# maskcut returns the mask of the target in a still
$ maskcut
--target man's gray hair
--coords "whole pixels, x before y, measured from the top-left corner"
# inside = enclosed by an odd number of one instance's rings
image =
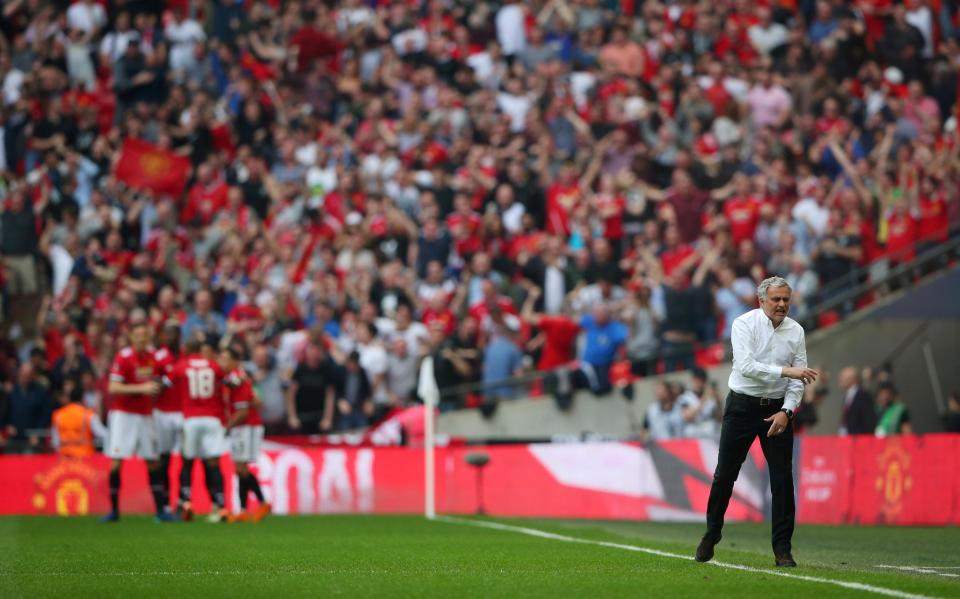
[[[774,287],[778,288],[781,287],[785,287],[792,290],[788,282],[783,278],[779,276],[773,276],[775,277],[770,277],[762,281],[757,288],[757,295],[761,301],[767,299],[767,292],[769,288]]]

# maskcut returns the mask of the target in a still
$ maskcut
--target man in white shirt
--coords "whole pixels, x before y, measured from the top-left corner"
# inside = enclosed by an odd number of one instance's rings
[[[129,43],[139,43],[140,37],[140,33],[136,30],[130,27],[130,14],[124,11],[118,13],[114,30],[106,34],[103,38],[100,45],[99,50],[102,62],[107,65],[112,65],[122,58]]]
[[[757,10],[758,23],[748,28],[748,38],[755,49],[761,54],[768,57],[772,51],[788,42],[789,30],[783,24],[773,21],[771,9],[766,7],[759,7]]]
[[[386,403],[388,399],[386,381],[386,377],[388,369],[388,357],[385,349],[377,340],[378,332],[377,327],[371,323],[360,323],[357,329],[356,336],[357,341],[356,350],[359,355],[359,363],[366,374],[370,384],[373,403],[379,405]]]
[[[497,38],[505,56],[512,56],[520,53],[526,48],[526,33],[524,24],[525,14],[523,3],[510,1],[506,3],[499,9],[495,18]]]
[[[510,118],[510,130],[515,133],[522,132],[526,126],[526,116],[528,112],[533,106],[533,102],[530,96],[524,92],[522,82],[517,78],[513,78],[506,83],[505,90],[499,93],[496,98],[497,107]]]
[[[205,33],[201,25],[193,19],[185,18],[181,10],[173,10],[174,17],[165,28],[164,35],[171,45],[169,56],[169,65],[172,71],[186,71],[196,67],[197,59],[195,55],[195,48],[205,40]]]
[[[776,566],[796,567],[790,551],[794,526],[795,508],[792,466],[793,440],[792,416],[802,397],[804,384],[814,381],[819,373],[807,367],[804,330],[796,321],[787,317],[792,291],[784,278],[770,277],[756,288],[761,307],[736,318],[732,326],[733,368],[728,381],[729,392],[722,425],[718,460],[707,508],[707,530],[696,551],[696,560],[703,563],[712,559],[715,545],[720,542],[724,516],[740,469],[754,440],[759,436],[762,450],[769,466],[772,498],[772,543]]]
[[[71,5],[67,11],[67,23],[70,28],[80,30],[87,34],[94,34],[107,24],[107,17],[103,6],[91,0],[82,0]]]

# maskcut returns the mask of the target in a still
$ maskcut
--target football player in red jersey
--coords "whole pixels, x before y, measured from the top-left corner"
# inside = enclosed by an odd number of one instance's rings
[[[220,522],[226,518],[223,478],[219,462],[224,450],[224,427],[225,407],[223,387],[223,372],[219,364],[213,359],[212,342],[192,339],[186,343],[185,354],[176,364],[169,378],[181,399],[184,420],[182,446],[183,467],[181,473],[180,500],[178,508],[185,521],[192,518],[191,494],[193,462],[197,457],[203,460],[207,490],[214,505],[209,518],[210,522]]]
[[[152,414],[153,398],[160,392],[159,374],[154,353],[149,347],[150,330],[146,322],[133,325],[130,331],[130,345],[117,353],[110,371],[108,391],[113,400],[108,420],[108,439],[105,453],[112,459],[109,481],[111,512],[103,518],[104,523],[119,521],[119,496],[121,481],[122,461],[137,455],[146,460],[151,488],[155,504],[157,522],[171,521],[172,517],[166,509],[167,499],[163,482],[164,473],[158,460],[158,443]]]
[[[220,363],[226,375],[225,385],[230,413],[226,428],[232,442],[232,456],[239,482],[239,499],[241,514],[231,518],[231,522],[252,520],[260,521],[270,513],[271,507],[265,500],[256,476],[251,472],[249,465],[257,461],[264,434],[264,428],[259,409],[261,402],[254,390],[248,375],[241,365],[239,352],[233,348],[227,348],[221,352]],[[253,492],[259,503],[258,510],[247,513],[247,494]]]
[[[180,453],[183,423],[182,404],[178,392],[169,383],[172,372],[180,354],[180,323],[175,320],[168,320],[163,326],[160,335],[160,347],[155,353],[156,365],[165,383],[160,392],[153,410],[153,415],[158,444],[160,467],[164,474],[163,481],[165,488],[165,493],[169,499],[170,481],[170,455],[175,452]]]

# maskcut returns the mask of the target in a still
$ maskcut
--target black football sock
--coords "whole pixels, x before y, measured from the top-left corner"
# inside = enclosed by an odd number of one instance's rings
[[[148,470],[151,491],[155,504],[156,512],[160,513],[165,511],[167,507],[167,494],[162,479],[167,475],[160,467]]]
[[[253,492],[258,501],[262,504],[264,503],[264,497],[257,478],[251,471],[247,476],[248,480],[248,485],[249,489]]]
[[[180,474],[180,486],[179,495],[181,504],[183,503],[190,502],[192,494],[191,491],[192,482],[193,460],[191,459],[183,458],[182,462],[182,466]]]
[[[119,467],[118,469],[111,469],[109,476],[109,488],[111,507],[112,513],[119,514],[119,497],[121,481],[121,475]]]
[[[171,458],[170,454],[162,454],[160,457],[160,471],[163,473],[162,482],[164,486],[164,491],[165,495],[169,500],[170,494],[170,464]]]
[[[211,500],[217,508],[223,508],[225,504],[223,489],[224,486],[222,474],[219,464],[211,465],[204,462],[207,487]]]
[[[248,475],[238,477],[238,491],[239,503],[241,511],[245,511],[247,507],[247,495],[249,490],[248,479]]]

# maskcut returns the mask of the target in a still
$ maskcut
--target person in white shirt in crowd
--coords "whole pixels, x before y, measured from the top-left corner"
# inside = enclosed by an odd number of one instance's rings
[[[130,27],[130,16],[128,12],[123,11],[118,13],[113,31],[106,34],[103,38],[99,47],[100,59],[103,65],[112,65],[122,58],[129,43],[138,43],[140,39],[140,32]]]
[[[207,39],[202,26],[196,21],[185,17],[181,9],[173,9],[173,18],[167,25],[164,32],[165,37],[171,44],[169,56],[169,66],[172,71],[191,71],[196,65],[197,59],[195,53],[195,46]]]
[[[783,24],[773,21],[771,8],[761,6],[756,9],[757,23],[748,28],[747,34],[751,44],[759,53],[768,57],[772,51],[788,42],[789,30]]]
[[[496,96],[497,107],[510,118],[510,132],[517,133],[524,131],[526,124],[526,118],[528,111],[534,106],[530,95],[524,89],[523,82],[518,78],[511,78],[506,83],[503,90]]]
[[[99,3],[92,0],[81,0],[73,4],[67,10],[67,22],[70,28],[79,30],[91,36],[95,34],[107,24],[107,16],[103,6]]]
[[[798,186],[801,198],[794,206],[792,210],[792,217],[805,225],[812,236],[818,239],[826,233],[829,222],[830,214],[829,208],[825,207],[827,192],[823,183],[815,179],[809,179]]]
[[[722,413],[722,408],[716,395],[716,385],[710,385],[705,371],[697,366],[692,372],[693,383],[690,389],[683,392],[678,398],[678,402],[681,408],[683,420],[683,436],[689,438],[717,438],[719,434],[720,417]]]
[[[374,405],[379,405],[387,402],[388,396],[386,380],[388,368],[388,360],[386,351],[377,339],[378,331],[377,326],[372,323],[364,323],[360,322],[355,333],[356,339],[356,350],[359,355],[359,363],[368,377],[371,389],[371,395]]]
[[[418,380],[419,365],[420,355],[409,350],[406,340],[400,336],[396,336],[389,345],[387,377],[387,390],[389,406],[394,407],[401,407],[406,405],[415,398]]]
[[[723,312],[725,325],[722,337],[726,339],[730,337],[733,324],[737,318],[751,310],[754,305],[753,294],[754,290],[753,285],[749,278],[743,277],[738,278],[733,268],[729,266],[724,266],[718,271],[720,286],[715,295],[717,307]]]
[[[516,0],[508,0],[498,11],[495,18],[497,39],[503,51],[503,55],[510,56],[518,55],[526,48],[525,12],[524,3]]]
[[[414,320],[413,309],[409,304],[402,302],[397,307],[394,318],[377,318],[376,325],[380,337],[392,346],[393,341],[399,338],[403,339],[409,352],[415,355],[421,354],[429,344],[430,335],[427,326],[420,322]]]
[[[621,286],[617,285],[606,274],[598,277],[597,282],[583,287],[574,293],[571,304],[574,311],[579,314],[589,313],[595,306],[601,304],[605,305],[613,311],[619,311],[625,304],[628,297],[626,292]]]
[[[804,331],[800,324],[787,316],[793,292],[784,278],[770,277],[761,282],[757,289],[760,307],[737,318],[732,327],[733,366],[728,383],[729,389],[721,431],[718,459],[707,507],[707,529],[696,551],[695,560],[703,563],[713,558],[715,545],[720,542],[724,516],[740,469],[754,440],[758,437],[769,468],[772,497],[772,543],[776,566],[796,567],[791,554],[795,515],[795,503],[793,479],[793,415],[802,397],[804,385],[816,380],[819,372],[807,367]]]
[[[819,286],[819,280],[816,274],[809,266],[809,262],[806,257],[800,254],[795,254],[791,261],[791,271],[784,277],[794,292],[793,301],[796,315],[799,320],[805,319],[808,314],[810,307],[816,296]]]
[[[683,416],[681,407],[670,383],[661,380],[655,389],[656,401],[647,407],[643,425],[644,431],[642,438],[646,441],[662,441],[681,437],[683,428]]]

